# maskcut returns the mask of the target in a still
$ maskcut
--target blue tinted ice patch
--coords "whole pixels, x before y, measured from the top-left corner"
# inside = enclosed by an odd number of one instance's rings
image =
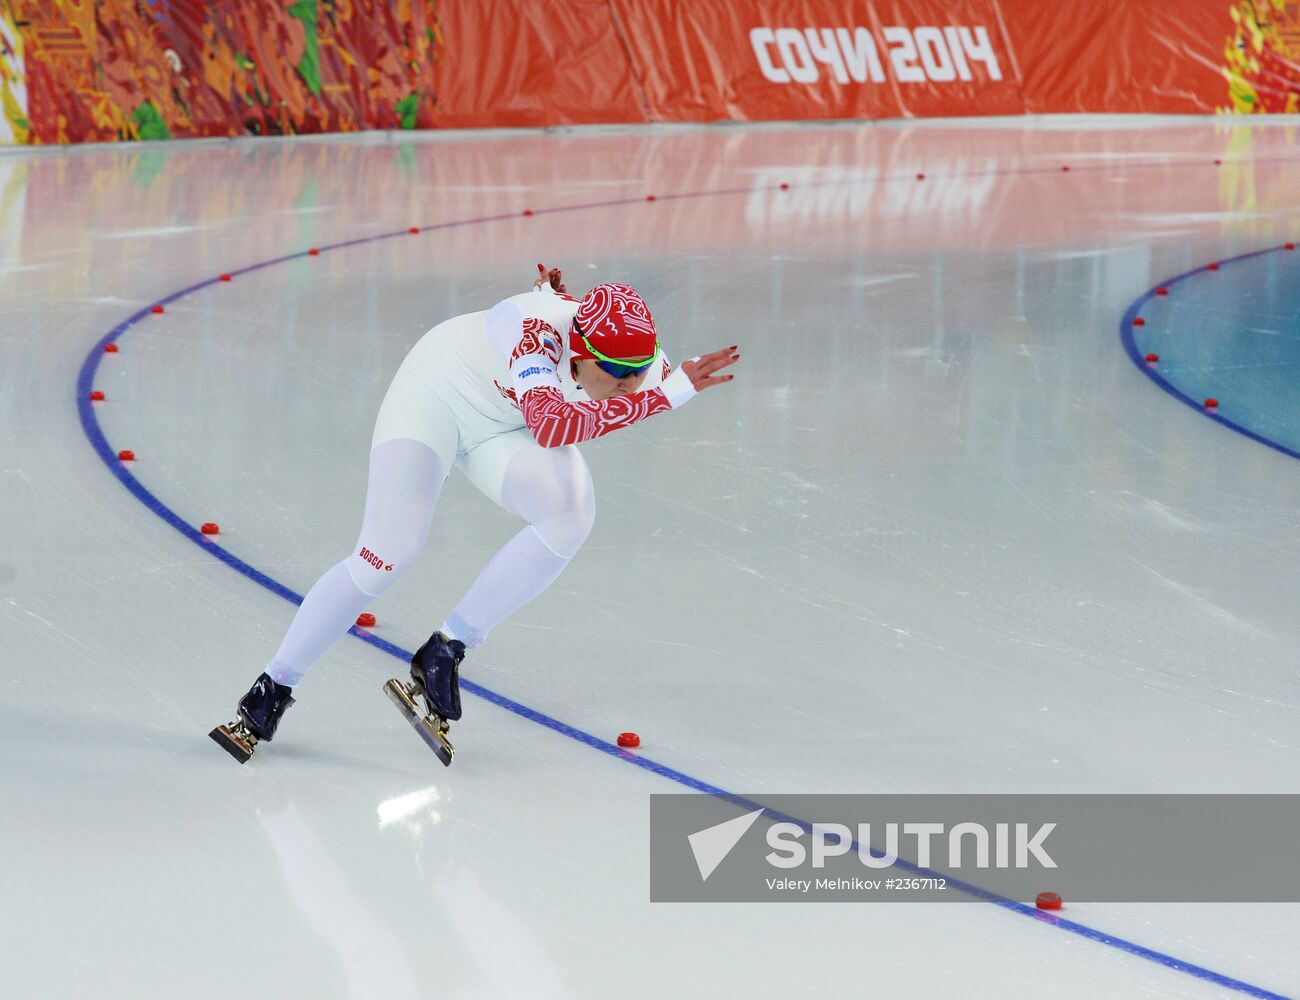
[[[1176,276],[1151,289],[1129,306],[1120,324],[1121,339],[1131,359],[1160,388],[1211,420],[1284,454],[1300,459],[1300,396],[1294,389],[1300,382],[1300,253],[1285,246],[1277,246],[1208,264]],[[1205,400],[1214,399],[1218,405],[1207,408]]]

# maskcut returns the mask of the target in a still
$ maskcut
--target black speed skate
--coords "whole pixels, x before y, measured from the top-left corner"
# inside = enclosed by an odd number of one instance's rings
[[[281,717],[294,700],[291,696],[291,688],[277,683],[264,672],[239,702],[237,718],[229,724],[216,727],[208,735],[241,764],[248,761],[261,740],[271,741]]]
[[[410,684],[404,686],[396,679],[390,679],[384,686],[385,692],[443,763],[448,767],[454,758],[454,749],[447,737],[450,722],[461,719],[458,677],[458,668],[464,657],[465,645],[457,640],[450,640],[440,632],[435,632],[411,659]],[[418,698],[423,702],[422,706],[416,703]]]

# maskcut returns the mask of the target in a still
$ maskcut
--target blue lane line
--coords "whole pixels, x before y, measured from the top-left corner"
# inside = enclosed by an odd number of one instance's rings
[[[1156,294],[1159,287],[1171,288],[1203,273],[1214,273],[1205,265],[1180,274],[1150,289],[1131,304],[1123,315],[1120,325],[1120,337],[1127,354],[1140,371],[1165,392],[1202,415],[1248,438],[1293,458],[1300,459],[1300,452],[1231,420],[1204,406],[1202,400],[1197,400],[1182,392],[1145,360],[1145,355],[1139,352],[1136,343],[1133,322],[1143,308]],[[1284,244],[1228,258],[1218,262],[1220,271],[1224,266],[1277,252],[1294,253],[1299,251],[1288,251]]]
[[[96,372],[104,356],[104,345],[117,340],[137,323],[151,316],[152,304],[131,315],[96,342],[80,367],[76,387],[78,412],[86,438],[104,465],[144,506],[191,541],[252,581],[296,605],[302,604],[302,596],[248,564],[186,522],[141,484],[118,458],[102,430],[90,398]],[[1289,1000],[1285,996],[1053,914],[899,859],[896,866],[924,877],[944,877],[951,889],[1132,955],[1245,995],[1272,1000]],[[765,808],[770,815],[810,830],[811,823],[782,813],[646,757],[631,752],[469,680],[463,680],[463,689],[508,711],[580,743],[693,790],[728,800],[746,809]],[[406,663],[414,654],[355,626],[348,633]],[[518,212],[420,226],[422,233],[485,222],[519,218]],[[409,235],[408,229],[319,246],[320,252]],[[641,203],[639,198],[536,210],[535,215]],[[266,260],[229,273],[232,277],[308,256],[306,251]],[[166,305],[221,281],[217,277],[188,286],[157,301]],[[752,192],[761,188],[740,188],[677,195],[683,197]],[[1153,292],[1129,309],[1136,316],[1136,310]]]

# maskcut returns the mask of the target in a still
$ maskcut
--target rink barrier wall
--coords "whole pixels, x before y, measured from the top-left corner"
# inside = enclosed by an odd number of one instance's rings
[[[1300,111],[1300,5],[1260,0],[1186,0],[1158,6],[1133,0],[726,0],[411,0],[329,5],[310,0],[198,0],[188,3],[142,3],[135,0],[12,0],[0,6],[0,145],[400,129],[507,127],[606,123],[858,119],[1065,112],[1252,113]]]
[[[87,440],[99,459],[135,498],[172,528],[240,574],[296,606],[304,597],[245,561],[180,516],[142,483],[104,435],[91,394],[107,344],[115,343],[141,321],[153,315],[156,305],[166,306],[211,286],[289,261],[398,237],[424,236],[441,230],[514,219],[520,214],[513,212],[410,227],[312,248],[231,270],[172,292],[133,313],[94,342],[79,370],[75,388],[79,418]],[[462,678],[461,689],[518,716],[591,748],[689,789],[725,800],[748,812],[763,807],[776,820],[794,823],[811,832],[811,822],[785,813],[603,739],[470,680]],[[1271,1000],[1287,1000],[1280,994],[1089,926],[944,875],[949,889],[1042,923],[1243,995]],[[530,217],[645,204],[644,198],[637,197],[526,210]],[[414,654],[355,625],[348,633],[406,665]],[[753,193],[754,186],[658,195],[656,200],[691,199]],[[921,877],[937,878],[943,874],[900,858],[895,866]],[[817,186],[858,183],[853,179],[836,182],[817,182]],[[1037,172],[1055,173],[1055,168],[1043,168]]]

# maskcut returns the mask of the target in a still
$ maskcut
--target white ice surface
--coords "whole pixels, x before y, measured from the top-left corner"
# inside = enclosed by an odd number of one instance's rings
[[[387,381],[411,343],[436,321],[525,288],[541,259],[577,286],[626,279],[642,290],[674,359],[739,342],[745,356],[735,384],[584,449],[597,483],[597,528],[566,574],[468,661],[467,677],[601,738],[638,730],[647,756],[734,792],[1300,792],[1300,465],[1181,408],[1131,366],[1116,333],[1126,305],[1167,275],[1296,236],[1295,127],[1194,119],[1069,125],[1031,122],[599,131],[153,145],[0,155],[0,742],[0,977],[12,998],[945,996],[1090,998],[1229,996],[1222,987],[990,905],[668,905],[648,901],[648,795],[681,787],[471,697],[455,734],[459,758],[444,771],[379,692],[399,662],[348,637],[306,679],[276,741],[241,769],[206,738],[273,653],[294,608],[191,544],[128,493],[91,450],[78,420],[76,374],[98,339],[137,309],[193,283],[308,247],[453,220],[510,217],[340,249],[256,271],[185,297],[133,327],[99,368],[97,414],[112,449],[133,448],[139,481],[188,522],[220,521],[223,546],[298,593],[349,550],[359,521],[370,429]],[[1068,904],[1070,919],[1283,994],[1300,995],[1300,906]],[[453,476],[422,563],[374,607],[382,637],[414,649],[515,525]],[[545,212],[626,197],[628,205]]]

